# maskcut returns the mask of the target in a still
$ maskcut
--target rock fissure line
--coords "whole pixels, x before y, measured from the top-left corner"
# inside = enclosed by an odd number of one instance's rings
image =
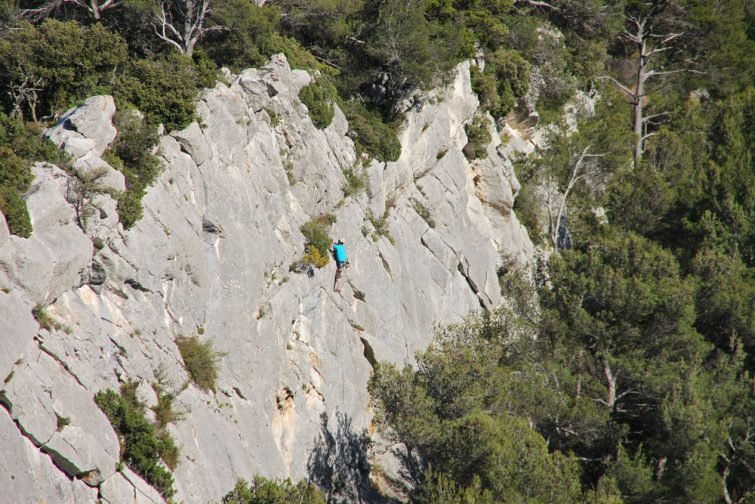
[[[52,351],[45,347],[43,340],[39,339],[39,337],[35,337],[34,339],[37,344],[38,348],[47,355],[49,356],[71,376],[80,386],[86,390],[88,390],[88,388],[71,369],[69,365]]]

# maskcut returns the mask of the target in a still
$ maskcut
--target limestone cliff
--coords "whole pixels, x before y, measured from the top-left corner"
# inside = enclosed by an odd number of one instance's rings
[[[0,403],[0,502],[160,502],[160,496],[127,468],[117,472],[119,439],[93,400],[94,393],[129,380],[141,381],[140,397],[150,405],[157,399],[150,385],[158,376],[174,391],[186,418],[169,427],[182,452],[175,473],[178,503],[217,501],[240,477],[267,476],[313,477],[317,464],[331,464],[337,435],[369,431],[371,417],[365,385],[375,359],[406,363],[431,340],[433,324],[460,320],[467,312],[501,302],[496,272],[503,256],[526,263],[533,246],[511,210],[518,185],[507,156],[518,140],[502,145],[496,130],[486,159],[469,163],[461,151],[467,142],[464,129],[479,105],[470,87],[468,65],[461,65],[453,81],[408,112],[400,136],[403,152],[398,162],[369,164],[367,191],[344,199],[344,171],[353,167],[357,157],[340,110],[329,127],[319,131],[310,120],[297,92],[312,79],[305,71],[291,71],[283,57],[275,57],[265,68],[248,70],[201,94],[197,106],[200,122],[161,138],[158,151],[165,169],[144,199],[145,217],[127,232],[118,222],[114,199],[107,194],[92,195],[85,217],[74,199],[75,180],[54,165],[34,166],[35,181],[26,198],[35,230],[29,240],[11,236],[0,217]],[[110,97],[95,97],[66,116],[48,135],[75,158],[74,168],[84,173],[95,169],[108,186],[122,191],[123,178],[100,158],[116,134],[111,122],[115,108]],[[300,225],[324,211],[337,216],[330,235],[346,240],[351,262],[341,293],[333,293],[334,263],[309,276],[288,271],[304,250]],[[178,335],[198,335],[224,353],[216,393],[206,393],[190,385],[175,340]],[[368,216],[386,216],[391,238],[374,232]],[[55,323],[43,329],[31,312],[39,304]]]

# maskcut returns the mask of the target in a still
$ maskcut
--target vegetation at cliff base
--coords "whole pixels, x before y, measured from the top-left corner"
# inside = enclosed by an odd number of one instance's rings
[[[144,405],[139,402],[136,396],[136,381],[122,384],[120,393],[110,390],[98,392],[95,396],[95,401],[106,416],[121,440],[121,459],[130,468],[142,477],[165,497],[170,498],[175,494],[173,474],[161,464],[165,463],[169,468],[174,468],[178,458],[178,449],[174,441],[165,429],[158,429],[145,418]]]
[[[225,504],[326,504],[325,494],[313,484],[302,480],[295,485],[291,480],[273,481],[257,475],[251,484],[242,479],[237,482],[234,488],[224,496],[221,502]]]

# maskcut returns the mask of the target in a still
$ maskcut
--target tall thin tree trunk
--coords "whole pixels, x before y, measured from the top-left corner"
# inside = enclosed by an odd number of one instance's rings
[[[637,168],[642,158],[643,142],[643,110],[644,88],[645,81],[647,77],[645,70],[648,61],[645,52],[646,42],[642,40],[641,49],[637,72],[636,85],[634,96],[633,113],[634,115],[633,128],[635,134],[634,167]]]

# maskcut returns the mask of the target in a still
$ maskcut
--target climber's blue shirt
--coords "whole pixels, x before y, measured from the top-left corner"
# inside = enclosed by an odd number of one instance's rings
[[[347,260],[347,256],[346,252],[345,245],[339,244],[334,244],[333,247],[335,259],[338,263],[345,263]]]

